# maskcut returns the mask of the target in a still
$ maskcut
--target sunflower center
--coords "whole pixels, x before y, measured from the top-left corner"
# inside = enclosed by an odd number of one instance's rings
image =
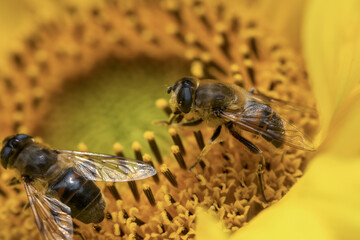
[[[301,54],[291,49],[284,39],[274,36],[261,20],[252,17],[251,11],[243,9],[234,14],[228,12],[225,2],[208,5],[200,1],[165,1],[161,4],[122,5],[116,1],[107,1],[105,5],[86,8],[66,6],[66,17],[40,25],[37,32],[27,38],[20,49],[11,53],[9,73],[3,72],[4,88],[0,109],[9,119],[2,120],[8,130],[4,135],[12,131],[35,133],[57,148],[73,149],[81,141],[80,149],[110,153],[112,149],[116,155],[136,158],[152,165],[158,170],[158,174],[147,180],[102,186],[107,204],[107,219],[99,225],[85,225],[75,220],[85,238],[122,236],[135,239],[164,238],[193,238],[196,225],[196,209],[201,207],[220,218],[230,232],[242,227],[262,210],[281,199],[302,174],[305,168],[308,153],[288,146],[278,149],[268,143],[266,137],[241,130],[242,134],[263,152],[264,164],[261,171],[265,196],[269,203],[265,202],[260,193],[257,173],[259,157],[247,149],[228,132],[222,133],[222,142],[213,146],[192,171],[187,170],[197,159],[214,130],[205,126],[199,129],[153,126],[152,121],[166,119],[171,112],[166,99],[157,100],[157,104],[166,114],[155,108],[155,101],[159,98],[166,98],[166,88],[179,78],[191,75],[203,79],[216,79],[225,83],[237,84],[248,91],[253,88],[271,98],[313,107],[314,103],[303,66]],[[290,111],[282,116],[307,135],[313,135],[317,123],[316,116],[300,107],[301,111]],[[20,206],[26,201],[25,194],[20,191],[22,198],[11,216],[32,219],[30,215],[18,216]],[[33,221],[27,221],[27,227],[22,229],[21,236],[34,231]],[[3,195],[15,195],[19,193],[4,187]],[[8,103],[2,99],[12,99]]]
[[[110,59],[103,62],[88,73],[69,80],[61,87],[61,91],[51,97],[48,103],[52,106],[35,130],[35,134],[43,137],[45,142],[62,149],[72,149],[80,142],[85,142],[90,150],[94,152],[106,152],[111,153],[113,143],[117,141],[123,143],[125,154],[131,154],[131,142],[138,141],[145,146],[145,150],[149,152],[145,139],[139,139],[146,130],[156,131],[158,140],[163,151],[168,151],[165,143],[169,141],[166,128],[152,124],[151,120],[164,119],[164,114],[157,110],[153,99],[166,96],[166,87],[172,80],[178,78],[188,71],[184,61],[177,59],[157,60],[144,57],[131,60],[122,60]]]

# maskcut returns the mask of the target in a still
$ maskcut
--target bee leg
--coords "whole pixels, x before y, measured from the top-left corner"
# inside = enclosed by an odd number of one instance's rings
[[[256,88],[252,88],[249,90],[250,91],[248,92],[253,94],[256,90]]]
[[[173,113],[169,119],[168,121],[155,121],[154,124],[160,124],[158,125],[168,126],[175,125],[181,121],[184,117],[182,114],[174,113]],[[176,123],[174,124],[173,122],[175,121]]]
[[[249,93],[253,94],[257,94],[261,96],[266,96],[264,94],[257,89],[255,88],[251,88],[249,91]]]
[[[216,141],[216,140],[220,134],[222,125],[219,125],[215,130],[211,138],[210,138],[208,142],[202,150],[197,160],[189,169],[190,171],[193,168],[200,162],[203,157],[204,156],[208,153],[211,148],[213,144],[217,143],[219,141]]]
[[[202,123],[203,121],[204,120],[200,118],[200,119],[190,122],[181,123],[178,125],[185,126],[196,126]]]
[[[74,221],[73,222],[73,233],[74,235],[78,235],[82,240],[85,240],[85,238],[83,234],[78,230],[76,229],[79,229],[79,225]]]
[[[264,171],[265,163],[265,159],[263,155],[261,150],[248,140],[241,136],[233,127],[233,123],[229,122],[228,123],[224,125],[228,128],[232,136],[235,138],[247,147],[252,153],[257,154],[260,156],[260,161],[258,162],[257,173],[260,191],[264,201],[267,203],[268,202],[266,199],[264,192],[264,187],[263,182],[262,175]]]
[[[258,178],[259,186],[264,202],[268,203],[268,202],[265,196],[264,192],[263,179],[263,175],[265,164],[265,159],[262,153],[260,153],[261,160],[258,163],[257,174]]]
[[[73,234],[76,235],[77,235],[83,240],[85,240],[85,238],[83,234],[79,231],[77,230],[73,230]]]

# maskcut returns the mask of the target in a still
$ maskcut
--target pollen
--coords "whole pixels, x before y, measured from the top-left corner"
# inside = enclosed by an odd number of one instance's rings
[[[285,37],[275,35],[271,28],[256,11],[257,1],[249,9],[241,5],[236,9],[226,1],[182,1],[174,0],[146,3],[141,1],[129,2],[110,0],[97,5],[87,3],[86,7],[67,3],[59,9],[63,18],[37,21],[31,33],[27,31],[16,46],[1,54],[7,63],[0,65],[0,138],[19,132],[38,133],[44,119],[54,106],[50,100],[53,95],[65,93],[69,84],[82,84],[98,72],[92,71],[97,65],[108,64],[107,59],[119,59],[131,62],[146,56],[149,61],[179,59],[187,67],[179,76],[178,65],[173,69],[163,66],[167,73],[174,72],[178,78],[190,75],[203,79],[216,79],[226,83],[234,83],[248,90],[254,88],[269,97],[310,107],[315,106],[301,55]],[[264,209],[280,201],[303,174],[310,157],[309,153],[286,146],[276,150],[260,136],[242,131],[245,137],[262,150],[265,161],[262,176],[266,201],[262,197],[258,182],[258,162],[256,157],[226,131],[222,132],[220,142],[212,146],[191,171],[187,168],[198,160],[201,152],[208,144],[214,130],[210,127],[190,128],[173,125],[161,133],[158,127],[143,129],[141,125],[134,126],[143,109],[134,107],[135,117],[129,117],[131,112],[119,112],[111,103],[92,101],[88,107],[101,111],[113,107],[109,114],[99,117],[94,124],[86,114],[80,114],[89,124],[68,123],[86,131],[87,138],[77,146],[71,146],[82,151],[91,151],[94,144],[90,139],[98,138],[105,143],[102,133],[112,118],[128,120],[116,124],[110,134],[109,154],[124,158],[133,158],[149,164],[157,170],[157,174],[144,180],[113,183],[96,183],[102,191],[106,203],[105,218],[100,224],[86,224],[74,219],[75,232],[80,232],[85,239],[191,239],[195,238],[196,222],[196,209],[201,208],[218,218],[230,233],[243,227]],[[25,207],[28,201],[22,185],[12,180],[15,174],[0,168],[0,198],[3,204],[0,208],[0,220],[3,224],[0,239],[40,238],[31,210]],[[124,104],[135,102],[134,106],[150,103],[163,119],[147,116],[146,122],[161,121],[166,122],[172,113],[165,89],[179,79],[168,79],[167,84],[160,82],[155,84],[162,89],[163,95],[153,93],[150,89],[138,95],[139,89],[126,89]],[[319,122],[315,112],[298,111],[283,113],[285,117],[307,135],[312,138]],[[88,99],[97,99],[105,88],[125,88],[134,80],[138,87],[148,80],[148,76],[137,77],[134,71],[134,77],[115,79],[122,84],[97,85],[93,94],[77,96],[69,105]],[[135,130],[129,134],[129,143],[118,139],[128,127]],[[66,127],[60,127],[64,139],[71,139],[76,132],[69,132]],[[62,113],[66,118],[86,110],[77,108],[70,112]],[[169,74],[162,74],[161,78],[167,78]],[[52,130],[43,128],[43,133]],[[17,225],[23,221],[23,228]],[[153,69],[154,75],[159,70]]]

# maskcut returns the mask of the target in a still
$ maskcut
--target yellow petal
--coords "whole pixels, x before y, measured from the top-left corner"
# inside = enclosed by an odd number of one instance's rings
[[[323,151],[331,152],[340,156],[360,155],[360,146],[359,142],[360,136],[360,129],[359,125],[360,121],[360,86],[358,86],[346,100],[341,108],[337,113],[333,119],[330,126],[330,134],[326,140],[323,145]]]
[[[220,221],[214,217],[207,213],[203,209],[199,209],[196,214],[197,216],[196,236],[196,240],[209,240],[213,239],[215,240],[228,239],[229,235],[225,233]]]
[[[360,158],[348,158],[347,161],[330,154],[324,154],[315,158],[305,175],[290,191],[279,203],[264,211],[246,226],[238,231],[231,239],[266,239],[270,236],[276,236],[277,239],[360,239],[360,207],[358,203],[360,202],[360,176],[357,171],[360,169]]]
[[[321,120],[322,132],[319,138],[323,139],[328,129],[330,121],[334,114],[347,96],[359,81],[360,71],[360,16],[359,12],[360,6],[360,2],[356,0],[349,0],[345,1],[335,0],[315,0],[309,2],[306,13],[303,29],[303,40],[306,63],[312,86],[317,102]]]

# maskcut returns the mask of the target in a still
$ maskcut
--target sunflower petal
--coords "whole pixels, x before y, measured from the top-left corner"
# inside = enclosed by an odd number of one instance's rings
[[[340,156],[360,155],[360,146],[359,142],[360,134],[360,130],[359,126],[360,120],[360,86],[358,86],[346,100],[341,108],[335,116],[331,122],[330,129],[333,129],[328,137],[324,142],[322,151],[331,152]]]
[[[264,211],[245,227],[241,229],[233,235],[231,239],[265,239],[269,236],[276,236],[277,239],[360,239],[360,208],[358,204],[360,197],[360,176],[357,171],[360,167],[360,158],[349,158],[344,163],[343,159],[330,154],[318,156],[309,166],[308,170],[304,176],[279,203]]]
[[[197,210],[197,219],[198,223],[196,227],[196,239],[199,240],[221,239],[228,239],[229,235],[225,233],[223,228],[220,224],[222,223],[214,217],[209,214],[202,209]]]
[[[331,119],[341,104],[354,87],[359,82],[360,70],[360,31],[360,14],[357,13],[360,8],[360,2],[356,0],[343,1],[333,0],[317,0],[310,1],[306,13],[303,29],[303,40],[306,63],[314,93],[318,104],[318,109],[320,114],[322,130],[321,138],[323,139],[328,128]]]

